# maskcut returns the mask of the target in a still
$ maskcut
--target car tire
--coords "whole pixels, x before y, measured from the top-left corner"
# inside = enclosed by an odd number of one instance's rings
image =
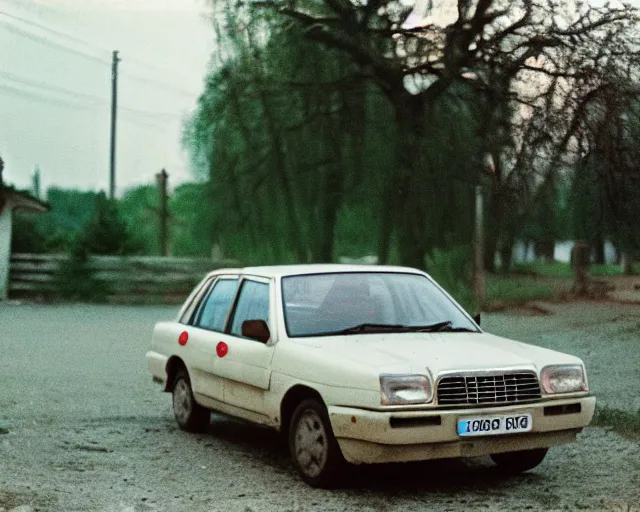
[[[188,373],[186,370],[179,370],[174,379],[172,388],[173,408],[176,421],[181,430],[192,432],[199,432],[205,429],[210,420],[210,411],[197,403],[194,398]]]
[[[548,452],[548,448],[535,449],[511,452],[492,454],[491,458],[499,467],[503,472],[510,474],[518,474],[532,469],[539,465],[543,460]]]
[[[291,418],[288,440],[289,449],[294,466],[305,482],[313,487],[324,488],[334,487],[343,472],[346,463],[332,430],[326,407],[316,399],[306,399],[297,406]]]

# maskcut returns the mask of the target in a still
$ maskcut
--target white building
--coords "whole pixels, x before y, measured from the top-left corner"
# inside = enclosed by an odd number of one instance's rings
[[[43,202],[27,193],[18,191],[4,185],[2,178],[2,172],[3,164],[0,158],[0,301],[7,299],[9,290],[9,275],[11,251],[12,225],[14,211],[45,212],[49,210],[49,205]]]

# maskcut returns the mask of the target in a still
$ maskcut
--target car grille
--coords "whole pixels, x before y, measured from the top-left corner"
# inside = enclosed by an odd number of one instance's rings
[[[541,392],[536,373],[522,371],[518,372],[488,374],[484,373],[475,375],[448,375],[440,378],[437,387],[437,395],[438,405],[505,405],[530,401],[541,398]]]

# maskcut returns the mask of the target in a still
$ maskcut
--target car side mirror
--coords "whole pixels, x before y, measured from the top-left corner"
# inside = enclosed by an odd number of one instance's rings
[[[478,326],[482,325],[481,324],[481,317],[480,313],[479,313],[474,316],[473,315],[473,319]]]
[[[267,324],[264,320],[247,320],[242,323],[242,328],[241,330],[242,336],[259,341],[263,343],[267,343],[271,337],[269,328]]]

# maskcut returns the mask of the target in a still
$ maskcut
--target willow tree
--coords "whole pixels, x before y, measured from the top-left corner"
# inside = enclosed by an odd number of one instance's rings
[[[510,102],[526,101],[527,93],[513,87],[525,73],[546,76],[570,76],[575,70],[570,67],[576,54],[584,61],[595,62],[598,55],[615,53],[619,33],[632,30],[635,13],[631,8],[595,7],[580,3],[570,10],[562,0],[522,0],[511,2],[496,0],[457,0],[454,20],[439,22],[432,2],[431,12],[417,13],[413,4],[391,0],[372,0],[365,2],[346,0],[266,0],[250,3],[255,13],[289,20],[302,28],[308,39],[346,54],[352,61],[388,99],[393,108],[398,132],[399,165],[389,177],[387,206],[393,210],[393,224],[382,232],[394,230],[398,233],[402,263],[420,266],[428,244],[424,235],[427,207],[423,201],[424,183],[432,180],[428,158],[430,117],[443,94],[462,83],[471,86],[492,106],[491,112],[498,112],[497,106]],[[493,136],[497,130],[510,116],[498,115],[482,135],[486,143],[485,152],[500,153],[502,140]],[[552,67],[531,65],[534,59],[542,55]],[[479,166],[469,179],[473,184],[485,170]],[[446,177],[438,180],[446,187],[451,186]],[[563,152],[562,141],[556,141]]]
[[[213,18],[218,44],[207,86],[188,137],[197,155],[206,161],[213,187],[219,228],[229,240],[263,251],[262,260],[329,260],[332,256],[337,224],[347,208],[367,197],[370,215],[368,230],[378,241],[381,262],[387,261],[392,240],[396,239],[401,263],[423,267],[424,255],[432,248],[470,241],[471,190],[483,179],[490,182],[494,248],[505,231],[512,240],[518,223],[505,222],[514,210],[522,218],[541,187],[563,163],[583,114],[583,98],[588,97],[602,56],[613,57],[620,49],[620,41],[635,29],[635,11],[629,8],[594,7],[580,3],[571,11],[559,0],[458,0],[450,20],[438,18],[437,5],[419,14],[413,5],[394,0],[271,0],[242,2],[215,0]],[[531,122],[519,114],[523,104],[532,110]],[[488,169],[484,164],[487,153],[493,156],[494,166]],[[540,85],[540,93],[531,94],[531,83]],[[385,159],[371,160],[370,155],[384,153]]]
[[[265,28],[261,20],[253,22],[227,13],[223,29],[234,36],[225,38],[227,53],[223,62],[211,70],[200,104],[187,133],[187,141],[197,159],[205,163],[213,188],[217,230],[234,255],[241,257],[251,254],[259,261],[329,261],[333,259],[336,224],[347,197],[356,195],[367,160],[366,110],[375,103],[360,76],[345,57],[306,41],[294,28],[271,26],[267,40],[258,36]]]

